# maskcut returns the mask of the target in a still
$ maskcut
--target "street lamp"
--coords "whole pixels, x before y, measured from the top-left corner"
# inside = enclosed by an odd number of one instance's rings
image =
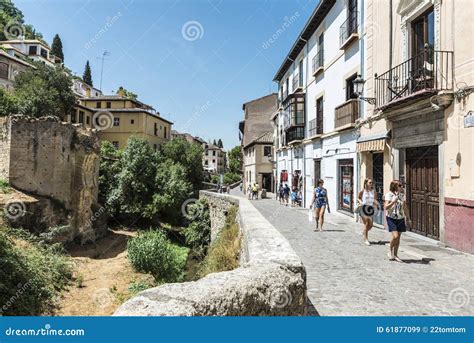
[[[370,104],[375,105],[375,98],[366,97],[362,97],[364,85],[366,81],[363,79],[362,78],[360,74],[358,74],[356,79],[353,80],[354,92],[360,100],[362,100],[367,102]]]

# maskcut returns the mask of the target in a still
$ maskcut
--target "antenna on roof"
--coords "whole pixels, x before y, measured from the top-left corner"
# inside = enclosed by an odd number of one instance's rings
[[[102,55],[102,57],[97,57],[97,59],[101,60],[101,70],[100,85],[100,89],[102,92],[102,86],[103,74],[104,60],[106,59],[105,57],[110,55],[110,52],[106,51],[104,51]]]

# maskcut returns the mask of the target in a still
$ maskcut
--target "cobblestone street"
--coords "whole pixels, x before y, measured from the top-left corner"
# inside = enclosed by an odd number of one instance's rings
[[[401,263],[388,260],[387,256],[390,234],[381,229],[373,228],[369,234],[370,246],[362,244],[362,225],[354,222],[352,218],[341,214],[326,214],[325,232],[313,232],[313,223],[308,222],[307,209],[286,207],[271,199],[251,201],[257,209],[288,239],[293,248],[303,261],[307,271],[308,296],[318,313],[323,316],[342,315],[474,315],[474,257],[451,249],[442,248],[428,241],[406,234],[402,238],[399,255],[407,263]],[[234,191],[236,196],[241,192]]]

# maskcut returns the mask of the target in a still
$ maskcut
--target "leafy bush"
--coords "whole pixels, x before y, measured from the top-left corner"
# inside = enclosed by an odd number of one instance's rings
[[[0,310],[3,315],[38,315],[50,312],[55,305],[55,300],[61,290],[72,278],[73,265],[70,259],[64,255],[63,248],[59,244],[51,245],[39,243],[33,239],[25,240],[18,237],[29,237],[25,232],[13,239],[4,230],[0,234],[0,305]]]
[[[0,193],[10,193],[12,189],[11,188],[8,181],[0,178]]]
[[[210,242],[210,227],[211,225],[208,205],[206,199],[200,199],[198,203],[189,206],[188,213],[193,219],[186,229],[183,231],[185,239],[186,244],[191,247],[197,256],[203,257],[205,254],[208,246]]]
[[[236,182],[241,180],[241,175],[236,173],[228,172],[224,174],[224,183],[227,184],[232,184]]]
[[[239,266],[240,249],[241,243],[240,229],[236,219],[237,211],[237,207],[231,207],[227,216],[225,226],[220,232],[217,238],[210,247],[207,255],[203,261],[199,269],[198,276],[203,277],[211,273],[225,271],[234,269]]]
[[[211,183],[218,184],[220,181],[220,176],[216,175],[212,175],[211,180],[210,179]]]
[[[140,232],[138,236],[129,240],[127,244],[128,257],[135,270],[139,272],[150,273],[158,281],[176,282],[182,279],[189,249],[184,247],[180,247],[170,243],[163,231],[148,231]]]

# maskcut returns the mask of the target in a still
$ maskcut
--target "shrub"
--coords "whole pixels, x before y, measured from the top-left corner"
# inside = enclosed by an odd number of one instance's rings
[[[208,246],[210,242],[210,218],[208,205],[206,199],[200,199],[198,203],[189,206],[188,211],[189,214],[193,219],[186,229],[183,232],[187,246],[193,249],[193,250],[197,256],[202,257],[205,255]]]
[[[228,212],[225,225],[219,234],[217,238],[211,245],[207,256],[206,256],[199,269],[198,276],[203,277],[211,273],[225,271],[234,269],[239,266],[240,248],[241,243],[240,230],[239,226],[236,220],[237,211],[237,207],[233,206]]]
[[[232,184],[236,182],[241,180],[241,178],[240,174],[229,172],[227,172],[224,176],[224,183],[228,184]]]
[[[171,243],[163,232],[154,230],[148,231],[140,232],[137,237],[130,239],[127,244],[128,257],[135,270],[139,272],[150,273],[158,281],[176,282],[182,279],[189,249],[184,247],[180,247]]]
[[[49,313],[55,305],[55,300],[61,290],[72,278],[73,265],[70,259],[64,255],[62,246],[57,244],[53,245],[44,244],[31,240],[25,240],[18,237],[12,240],[4,230],[0,235],[0,306],[0,310],[3,315],[35,315]],[[22,234],[26,238],[29,234]]]
[[[10,186],[8,181],[0,178],[0,193],[10,193],[12,190]]]

